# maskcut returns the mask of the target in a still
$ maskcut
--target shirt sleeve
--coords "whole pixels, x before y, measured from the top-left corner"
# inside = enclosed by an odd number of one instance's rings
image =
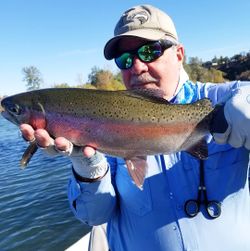
[[[230,81],[232,82],[222,83],[224,84],[217,83],[219,84],[210,83],[202,84],[198,84],[200,91],[201,98],[208,97],[212,102],[214,106],[216,104],[225,98],[225,94],[226,95],[230,96],[231,92],[235,89],[242,86],[249,85],[250,85],[250,81]]]
[[[112,177],[114,176],[110,170],[114,170],[115,161],[109,163],[109,169],[105,176],[101,179],[97,181],[91,183],[81,182],[77,180],[73,174],[72,175],[69,181],[68,188],[68,197],[71,209],[76,217],[83,222],[91,226],[98,225],[102,224],[106,222],[110,219],[116,208],[116,195],[115,190],[112,184]]]

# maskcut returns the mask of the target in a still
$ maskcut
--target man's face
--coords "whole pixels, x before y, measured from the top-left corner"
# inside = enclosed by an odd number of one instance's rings
[[[150,63],[146,63],[141,61],[137,56],[134,59],[132,67],[130,69],[122,70],[121,71],[124,83],[127,89],[146,88],[157,89],[161,89],[165,94],[165,99],[170,99],[174,95],[178,85],[179,77],[183,59],[184,55],[184,50],[182,45],[177,45],[165,50],[162,56]],[[124,52],[133,50],[138,48],[146,43],[142,39],[130,38],[122,38],[119,43],[119,51]]]

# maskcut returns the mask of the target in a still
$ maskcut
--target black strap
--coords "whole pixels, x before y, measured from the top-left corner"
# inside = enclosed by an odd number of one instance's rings
[[[107,168],[107,170],[104,175],[93,179],[80,176],[79,173],[78,175],[72,166],[72,170],[73,174],[77,180],[83,182],[92,183],[98,181],[104,177],[107,173],[109,168]]]

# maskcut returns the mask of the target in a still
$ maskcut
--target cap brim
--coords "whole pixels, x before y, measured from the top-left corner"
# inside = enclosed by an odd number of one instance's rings
[[[120,35],[118,35],[109,40],[106,44],[104,48],[104,55],[106,59],[110,60],[117,56],[118,52],[119,53],[118,49],[118,45],[120,40],[125,37],[135,37],[140,38],[151,41],[156,41],[160,39],[165,35],[167,34],[162,31],[158,30],[144,29],[138,29],[134,31],[129,31]]]

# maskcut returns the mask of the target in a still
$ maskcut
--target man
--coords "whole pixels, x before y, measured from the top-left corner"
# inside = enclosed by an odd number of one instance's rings
[[[209,155],[207,160],[199,160],[184,152],[167,155],[148,156],[147,161],[149,168],[142,190],[138,189],[129,176],[124,160],[120,158],[109,157],[105,158],[102,154],[89,146],[79,150],[64,138],[51,139],[46,131],[42,130],[34,131],[29,125],[22,125],[21,130],[28,141],[35,138],[38,144],[50,153],[59,152],[69,156],[73,164],[73,175],[69,183],[68,195],[72,210],[78,219],[90,225],[97,225],[107,222],[107,236],[110,250],[115,251],[165,251],[169,250],[173,251],[196,250],[202,251],[219,250],[233,251],[238,250],[245,251],[250,250],[250,200],[248,184],[250,137],[250,82],[234,82],[218,85],[212,84],[192,83],[189,79],[182,66],[184,55],[184,47],[179,41],[175,27],[171,19],[167,14],[152,6],[142,5],[130,9],[124,13],[118,22],[115,29],[115,36],[108,41],[104,49],[104,54],[107,59],[114,59],[121,71],[124,83],[128,89],[143,88],[157,89],[164,92],[164,98],[173,103],[191,103],[199,99],[206,97],[210,98],[214,104],[225,102],[224,113],[227,123],[225,132],[207,136],[208,151]],[[214,123],[215,129],[222,122],[218,119]]]

